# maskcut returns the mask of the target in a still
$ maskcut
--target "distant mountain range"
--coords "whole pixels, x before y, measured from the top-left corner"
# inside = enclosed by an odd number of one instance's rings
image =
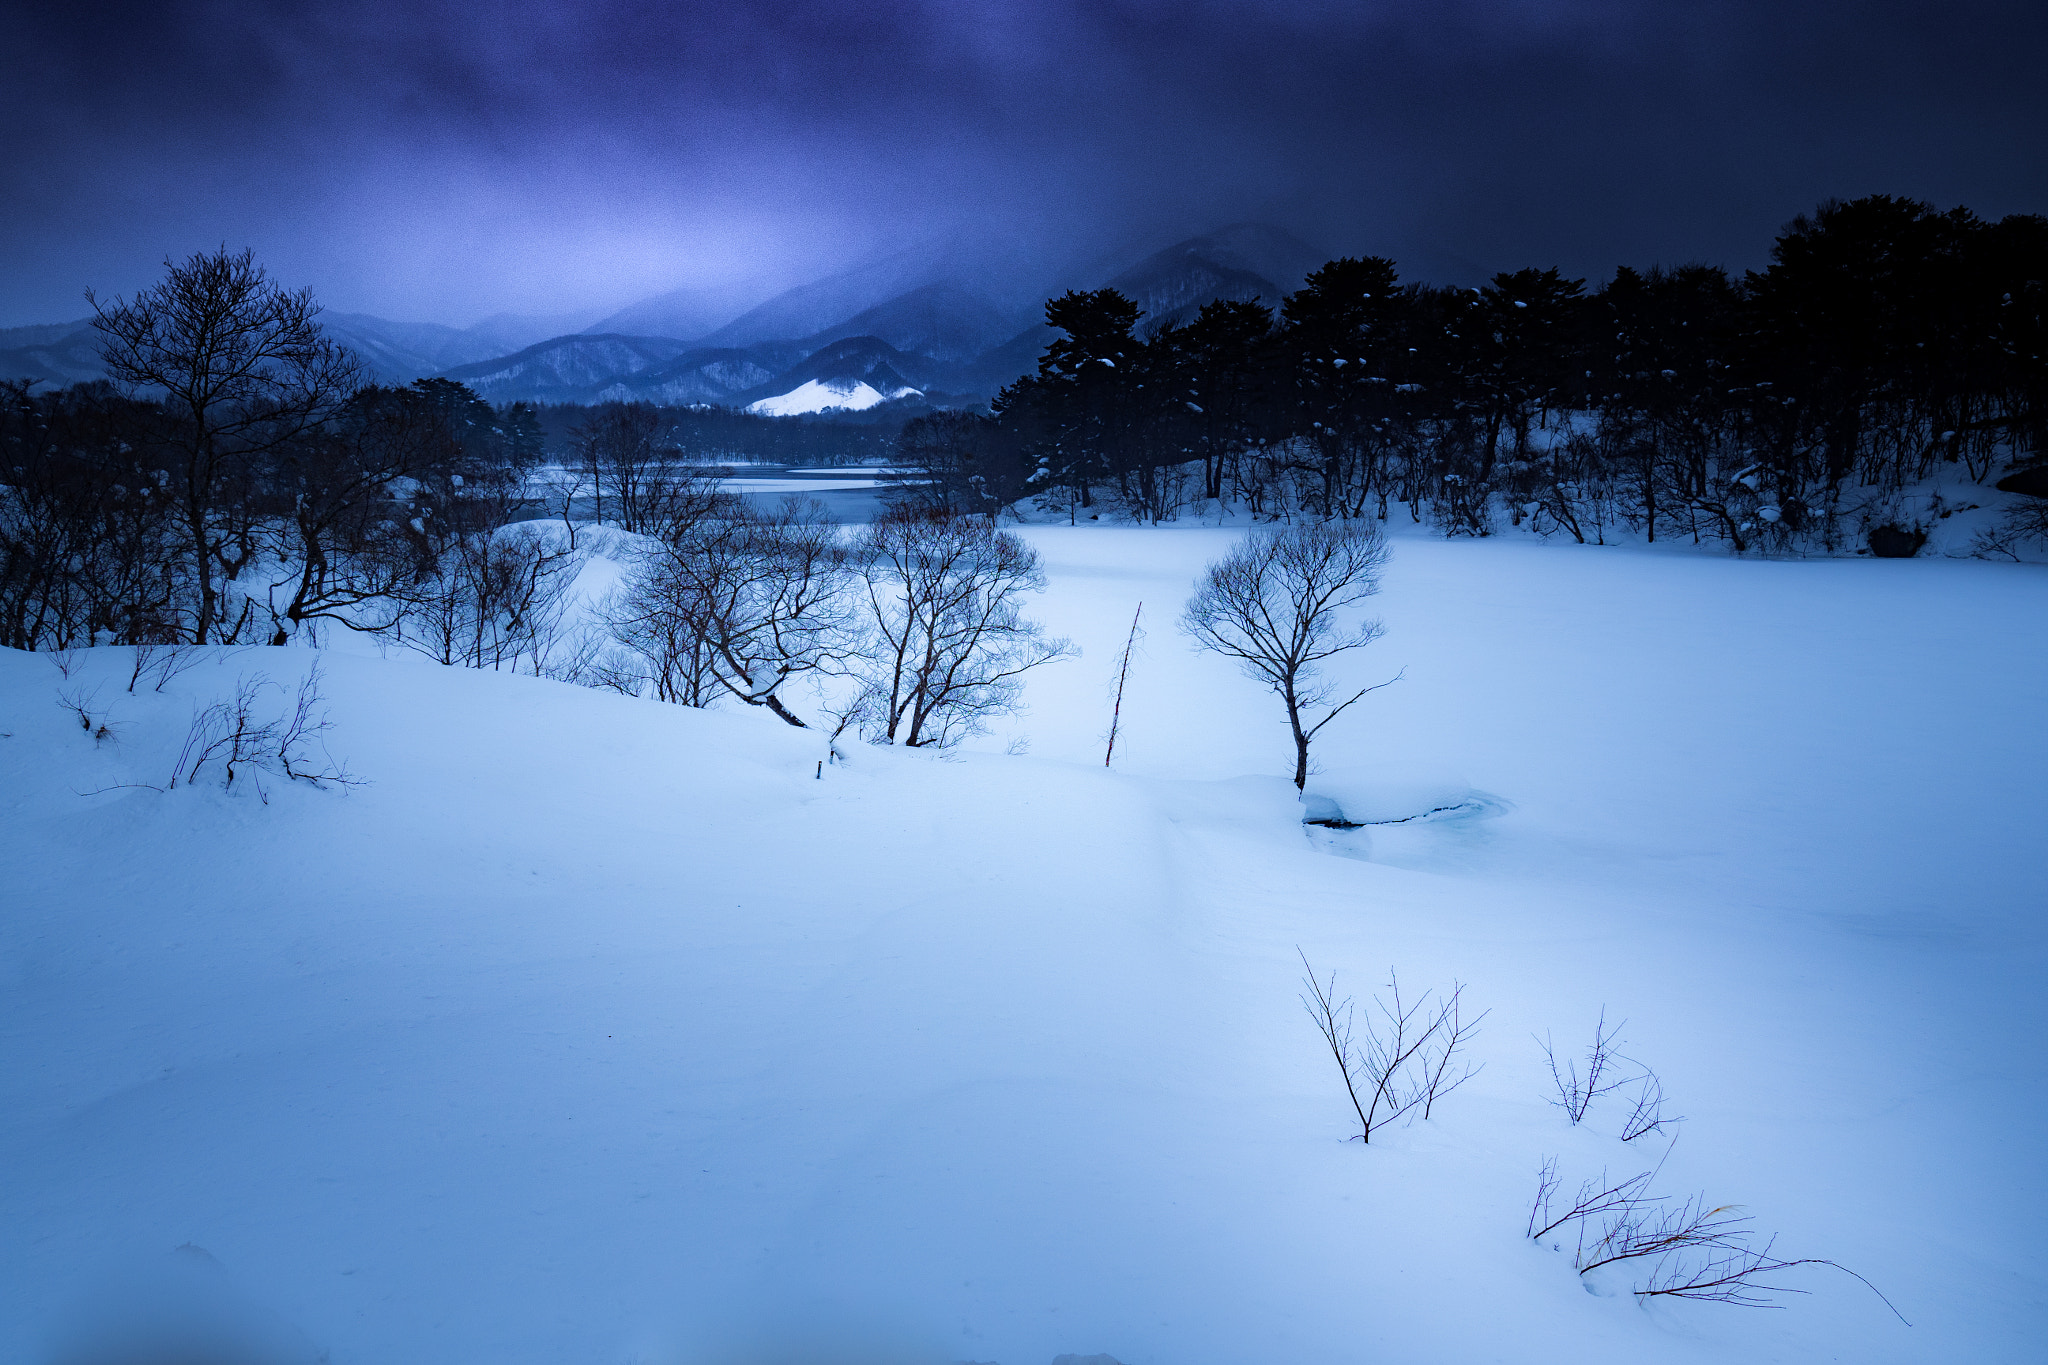
[[[498,315],[461,329],[438,324],[393,322],[370,315],[323,312],[319,322],[334,339],[356,351],[377,381],[395,384],[442,373],[452,367],[503,355],[574,327],[577,318]],[[90,318],[70,322],[0,330],[0,378],[38,380],[59,385],[106,377]]]
[[[1144,315],[1140,326],[1147,330],[1191,322],[1204,304],[1216,299],[1239,300],[1261,299],[1276,310],[1283,296],[1301,287],[1304,277],[1329,259],[1284,231],[1260,224],[1240,224],[1208,235],[1189,239],[1158,252],[1112,278],[1108,284],[1136,302]]]
[[[588,402],[618,400],[745,406],[784,413],[856,393],[844,406],[870,406],[878,394],[892,407],[973,405],[1031,368],[1054,333],[1030,310],[1007,306],[959,277],[957,264],[930,252],[903,252],[777,295],[743,312],[731,293],[678,291],[650,298],[577,331],[574,318],[493,317],[468,328],[399,323],[361,314],[323,314],[322,322],[336,339],[356,350],[379,381],[398,384],[434,374],[461,381],[491,401]],[[1261,299],[1274,306],[1324,259],[1296,238],[1264,224],[1242,224],[1168,246],[1101,282],[1130,296],[1144,312],[1143,329],[1186,323],[1211,299]],[[94,332],[83,322],[0,330],[0,376],[63,384],[102,376]]]

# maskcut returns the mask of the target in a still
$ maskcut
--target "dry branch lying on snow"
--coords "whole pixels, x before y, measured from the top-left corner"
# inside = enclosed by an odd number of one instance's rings
[[[1616,1181],[1605,1173],[1581,1183],[1571,1205],[1560,1213],[1554,1204],[1560,1184],[1556,1158],[1545,1159],[1527,1223],[1528,1237],[1539,1242],[1567,1229],[1573,1239],[1573,1266],[1581,1277],[1609,1265],[1643,1262],[1643,1277],[1630,1288],[1636,1298],[1690,1298],[1753,1307],[1777,1307],[1772,1296],[1808,1292],[1772,1280],[1775,1275],[1802,1266],[1827,1266],[1852,1276],[1870,1288],[1903,1323],[1907,1320],[1873,1284],[1834,1261],[1821,1258],[1782,1259],[1774,1255],[1775,1236],[1759,1238],[1751,1217],[1734,1205],[1712,1205],[1698,1194],[1678,1202],[1650,1192],[1660,1166]]]

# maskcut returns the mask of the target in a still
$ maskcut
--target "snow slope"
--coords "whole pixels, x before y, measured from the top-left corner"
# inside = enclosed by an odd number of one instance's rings
[[[840,381],[812,379],[786,393],[761,399],[748,405],[747,411],[766,416],[792,416],[838,410],[861,411],[890,400],[916,394],[916,390],[904,387],[885,394],[863,381]]]
[[[978,1360],[1037,1365],[1067,1351],[1158,1365],[1383,1361],[2029,1361],[2044,1326],[2040,813],[2048,804],[2040,706],[2048,573],[1976,562],[1761,562],[1507,543],[1400,542],[1361,679],[1409,673],[1328,732],[1325,785],[1344,797],[1469,787],[1501,802],[1490,818],[1304,834],[1274,707],[1218,660],[1191,654],[1168,621],[1225,531],[1033,528],[1053,582],[1039,614],[1088,652],[1032,680],[1032,711],[955,760],[861,748],[816,778],[821,742],[755,715],[693,712],[535,681],[328,652],[333,750],[372,783],[344,793],[82,792],[164,771],[193,705],[253,669],[291,678],[311,654],[248,649],[131,698],[124,650],[84,654],[67,682],[46,658],[0,653],[1,1036],[0,1335],[35,1360],[126,1303],[189,1242],[225,1266],[225,1282],[337,1364]],[[1536,1033],[1583,1035],[1603,1004],[1688,1115],[1662,1183],[1748,1206],[1788,1255],[1836,1257],[1886,1290],[1912,1328],[1847,1276],[1804,1269],[1787,1312],[1634,1303],[1618,1280],[1587,1285],[1521,1232],[1538,1162],[1557,1154],[1570,1176],[1646,1164],[1601,1110],[1576,1131],[1549,1105]],[[1296,1001],[1296,945],[1362,993],[1392,964],[1413,987],[1460,981],[1490,1015],[1474,1048],[1487,1069],[1430,1120],[1351,1145],[1335,1077]],[[1110,671],[1139,598],[1149,627],[1126,693],[1117,772],[1100,768]],[[56,702],[71,687],[112,703],[113,738],[97,745]]]

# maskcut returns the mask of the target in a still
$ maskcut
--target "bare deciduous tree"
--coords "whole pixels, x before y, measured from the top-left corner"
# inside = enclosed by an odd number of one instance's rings
[[[1045,587],[1036,552],[1016,536],[997,530],[989,520],[904,507],[882,515],[856,538],[852,553],[865,602],[867,639],[856,665],[862,686],[858,704],[866,732],[881,743],[944,747],[978,731],[989,716],[1016,709],[1025,671],[1078,652],[1066,639],[1052,637],[1022,615],[1022,596]]]
[[[593,520],[611,523],[628,532],[673,541],[699,521],[718,513],[729,497],[718,492],[715,481],[684,465],[672,429],[671,415],[649,403],[606,402],[596,405],[569,434],[578,467],[571,473],[574,488],[588,487],[593,495]]]
[[[762,706],[794,727],[806,726],[780,695],[791,680],[837,667],[855,644],[844,537],[817,500],[790,496],[772,514],[756,511],[737,498],[722,497],[712,511],[680,529],[671,540],[647,548],[631,585],[609,605],[615,638],[644,657],[658,697],[701,705],[713,687],[747,705]]]
[[[1182,628],[1201,645],[1238,661],[1245,674],[1269,686],[1284,702],[1295,751],[1294,781],[1298,790],[1306,786],[1312,738],[1347,708],[1387,682],[1363,688],[1330,706],[1338,691],[1320,675],[1323,664],[1337,655],[1369,645],[1383,634],[1382,625],[1371,619],[1346,627],[1343,613],[1379,591],[1379,577],[1388,553],[1383,533],[1373,522],[1317,522],[1252,533],[1206,569],[1182,615]]]
[[[227,608],[227,586],[253,558],[253,509],[242,505],[237,486],[249,481],[253,460],[316,428],[335,414],[362,383],[359,361],[323,334],[310,290],[287,291],[269,279],[250,253],[223,249],[166,265],[166,278],[155,287],[104,306],[88,292],[107,370],[116,382],[161,398],[161,405],[140,409],[152,417],[144,440],[164,453],[181,514],[186,570],[191,578],[195,604],[184,637],[195,643],[234,641],[247,621]]]
[[[1368,1144],[1374,1129],[1407,1116],[1419,1108],[1426,1119],[1437,1102],[1477,1073],[1478,1068],[1457,1058],[1486,1012],[1467,1022],[1462,1019],[1462,984],[1457,983],[1432,1010],[1429,991],[1413,1001],[1404,1000],[1396,975],[1390,971],[1388,999],[1372,998],[1362,1043],[1356,1037],[1354,1000],[1335,994],[1335,973],[1320,980],[1302,953],[1305,972],[1303,1004],[1338,1067],[1361,1129],[1355,1139]]]

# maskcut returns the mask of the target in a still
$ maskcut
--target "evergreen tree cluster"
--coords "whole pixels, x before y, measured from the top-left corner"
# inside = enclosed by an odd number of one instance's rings
[[[940,412],[908,423],[898,456],[927,480],[923,495],[959,511],[995,511],[1028,497],[1065,514],[1161,522],[1202,503],[1239,505],[1260,517],[1386,517],[1395,506],[1451,535],[1486,535],[1505,522],[1594,542],[1623,527],[1654,540],[1683,537],[1732,547],[1840,551],[1897,533],[1901,490],[1950,473],[1974,482],[2048,458],[2048,219],[2020,215],[1993,222],[1907,199],[1880,196],[1827,204],[1787,226],[1765,270],[1737,277],[1711,265],[1621,271],[1595,291],[1551,268],[1502,273],[1477,290],[1401,283],[1392,260],[1343,258],[1326,264],[1272,310],[1261,301],[1213,301],[1190,324],[1144,331],[1138,309],[1115,290],[1069,293],[1047,304],[1046,320],[1062,332],[1031,373],[1004,389],[987,416]]]

